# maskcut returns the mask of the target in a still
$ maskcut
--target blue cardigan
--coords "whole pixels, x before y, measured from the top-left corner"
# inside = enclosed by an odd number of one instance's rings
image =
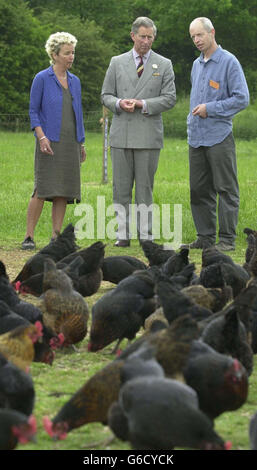
[[[60,138],[61,125],[62,121],[62,87],[57,79],[52,66],[39,72],[35,77],[31,86],[30,99],[30,105],[29,112],[32,131],[38,126],[41,126],[45,134],[50,141],[58,142]],[[83,115],[81,99],[81,86],[79,78],[70,72],[67,72],[68,82],[68,86],[71,93],[76,122],[76,127],[77,141],[80,143],[84,142],[85,138],[85,133],[83,119]]]

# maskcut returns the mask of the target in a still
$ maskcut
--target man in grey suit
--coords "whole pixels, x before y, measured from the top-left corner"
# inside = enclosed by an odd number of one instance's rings
[[[152,239],[152,197],[154,178],[157,169],[160,151],[163,146],[163,126],[161,113],[172,108],[175,104],[176,96],[173,67],[171,61],[156,53],[151,49],[157,30],[152,20],[146,17],[139,17],[134,21],[130,35],[134,45],[133,50],[112,58],[103,83],[101,98],[104,105],[113,112],[113,117],[110,132],[110,141],[113,175],[113,201],[116,212],[118,226],[116,246],[125,247],[130,245],[130,206],[132,202],[132,189],[135,181],[135,203],[137,210],[137,235],[140,241],[147,239]]]

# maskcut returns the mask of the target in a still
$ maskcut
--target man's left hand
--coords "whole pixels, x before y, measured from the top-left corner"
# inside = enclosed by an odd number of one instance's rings
[[[192,111],[192,113],[195,117],[197,115],[201,117],[202,118],[207,118],[206,104],[201,104],[197,105]]]

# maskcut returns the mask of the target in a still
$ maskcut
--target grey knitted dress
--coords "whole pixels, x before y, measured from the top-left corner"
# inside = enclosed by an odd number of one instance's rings
[[[68,203],[80,202],[81,198],[80,166],[81,162],[81,146],[76,139],[76,122],[72,104],[72,98],[69,89],[62,87],[63,93],[62,122],[60,137],[59,142],[51,142],[51,147],[55,155],[44,154],[40,150],[38,139],[36,139],[35,162],[35,182],[33,196],[36,190],[39,198],[44,198],[45,200],[52,201],[54,197],[62,197],[67,198]]]

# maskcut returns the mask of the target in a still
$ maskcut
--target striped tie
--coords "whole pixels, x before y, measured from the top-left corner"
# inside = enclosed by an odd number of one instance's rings
[[[137,72],[139,78],[142,74],[144,69],[143,57],[140,57],[140,61],[137,67]]]

